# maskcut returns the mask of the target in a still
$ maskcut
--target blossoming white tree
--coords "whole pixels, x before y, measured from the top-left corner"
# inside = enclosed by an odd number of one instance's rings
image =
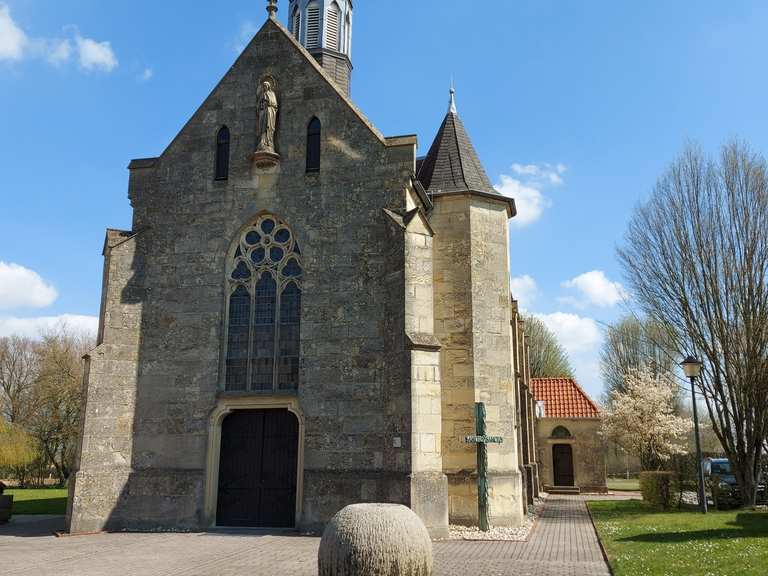
[[[639,457],[644,470],[657,470],[674,455],[684,453],[686,449],[686,438],[692,427],[692,423],[690,419],[679,416],[675,413],[675,383],[671,374],[663,372],[655,374],[648,367],[639,369],[631,369],[625,376],[624,392],[615,391],[611,393],[610,407],[604,415],[603,426],[603,433],[629,453]]]

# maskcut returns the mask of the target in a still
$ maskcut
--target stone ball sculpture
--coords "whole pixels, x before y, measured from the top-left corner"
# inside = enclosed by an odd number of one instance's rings
[[[355,504],[342,509],[329,523],[322,538],[318,554],[319,576],[431,576],[433,567],[432,543],[428,531],[419,517],[407,506],[392,504]]]

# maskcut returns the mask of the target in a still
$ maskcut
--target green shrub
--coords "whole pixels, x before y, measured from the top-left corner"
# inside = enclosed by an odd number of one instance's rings
[[[674,473],[665,471],[648,471],[640,473],[640,486],[643,500],[652,505],[667,510],[672,507],[676,496],[675,477]]]

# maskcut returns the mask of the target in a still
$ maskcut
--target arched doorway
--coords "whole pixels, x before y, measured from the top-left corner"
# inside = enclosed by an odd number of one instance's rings
[[[567,444],[556,444],[552,446],[553,460],[554,485],[560,487],[569,487],[574,486],[573,454],[571,445]]]
[[[299,422],[295,415],[286,409],[265,409],[261,410],[237,410],[228,415],[222,423],[216,525],[221,526],[271,528],[294,528],[296,514],[298,448],[299,444]]]

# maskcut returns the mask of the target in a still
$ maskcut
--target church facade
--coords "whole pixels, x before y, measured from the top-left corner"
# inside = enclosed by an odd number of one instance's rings
[[[270,1],[270,18],[199,109],[160,156],[130,162],[129,197],[133,212],[132,230],[108,230],[104,247],[105,260],[98,345],[87,358],[86,393],[80,448],[69,499],[68,526],[72,533],[106,530],[202,530],[216,526],[318,529],[345,505],[360,502],[395,502],[411,506],[435,536],[446,535],[449,523],[477,524],[476,449],[464,439],[475,432],[474,402],[485,402],[489,434],[503,436],[504,443],[489,446],[489,502],[492,525],[519,525],[537,489],[532,400],[521,324],[510,296],[508,222],[515,214],[514,201],[495,192],[474,150],[453,102],[426,157],[418,158],[415,136],[384,137],[350,102],[352,7],[350,0],[292,0],[286,29],[275,17],[276,5]]]

